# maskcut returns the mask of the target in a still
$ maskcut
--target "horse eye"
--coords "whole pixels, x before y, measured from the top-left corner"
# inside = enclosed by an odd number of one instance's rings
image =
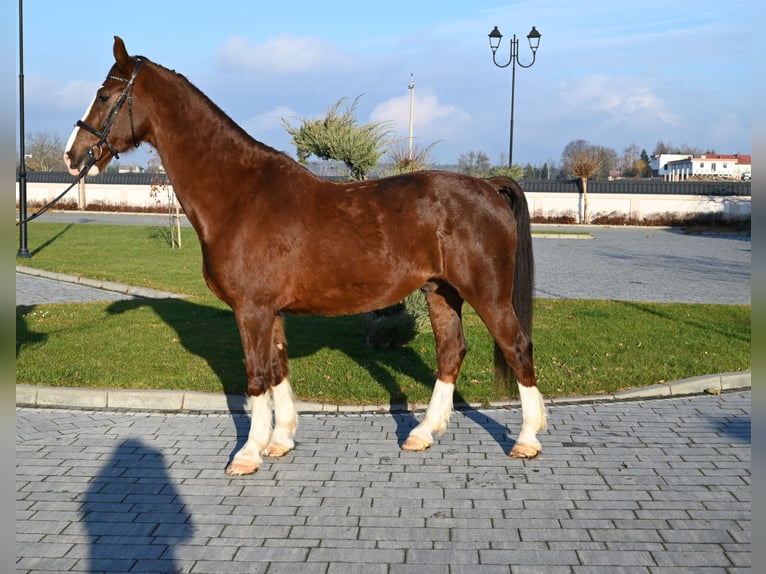
[[[104,94],[97,94],[97,98],[100,103],[104,103],[108,101],[109,100],[109,96]]]

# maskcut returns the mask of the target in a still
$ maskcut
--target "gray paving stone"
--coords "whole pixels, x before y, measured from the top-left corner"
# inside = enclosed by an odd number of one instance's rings
[[[297,449],[286,459],[266,462],[257,475],[229,478],[222,471],[237,442],[233,421],[239,414],[181,414],[17,408],[17,520],[17,572],[125,571],[176,568],[189,572],[364,572],[466,572],[736,572],[750,567],[750,391],[726,394],[619,403],[557,405],[550,408],[551,430],[540,436],[544,451],[533,461],[511,460],[488,432],[489,422],[462,415],[454,417],[452,428],[426,453],[404,453],[383,429],[393,425],[391,414],[302,414]],[[496,425],[516,425],[519,413],[505,408],[484,412]],[[354,429],[379,428],[382,433],[375,448],[354,439]],[[472,440],[488,442],[480,454],[467,452]],[[574,440],[588,447],[565,447]],[[588,452],[568,457],[570,451]]]

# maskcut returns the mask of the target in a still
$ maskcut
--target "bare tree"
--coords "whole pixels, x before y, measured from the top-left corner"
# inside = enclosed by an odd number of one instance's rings
[[[697,156],[706,153],[712,154],[717,152],[713,149],[705,150],[685,144],[681,146],[673,146],[670,142],[666,143],[660,140],[657,143],[653,152],[653,155],[668,154],[673,154]]]
[[[491,167],[489,158],[485,152],[472,150],[467,153],[459,155],[458,163],[459,171],[465,174],[478,177],[486,177],[490,172]]]
[[[635,177],[637,173],[637,163],[640,159],[640,151],[637,145],[634,143],[624,149],[619,163],[621,174],[625,177]]]
[[[28,169],[35,171],[66,171],[67,168],[63,160],[64,149],[64,145],[57,134],[48,130],[43,130],[28,134],[25,141],[25,164]]]
[[[583,140],[575,140],[566,145],[562,154],[561,162],[563,171],[571,177],[580,178],[582,183],[583,197],[583,208],[579,223],[586,223],[589,221],[587,192],[588,178],[599,172],[603,165],[606,159],[604,148],[594,146]]]

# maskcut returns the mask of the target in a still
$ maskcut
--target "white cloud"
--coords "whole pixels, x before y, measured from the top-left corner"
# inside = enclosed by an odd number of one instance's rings
[[[470,120],[470,114],[454,105],[440,103],[436,95],[427,91],[419,91],[415,88],[413,107],[413,132],[423,131],[431,137],[444,137],[456,128]],[[391,122],[395,130],[402,133],[408,133],[409,127],[410,105],[410,96],[406,95],[393,98],[379,104],[372,110],[370,119],[374,122]]]
[[[54,109],[68,111],[74,110],[84,112],[95,96],[100,85],[99,83],[76,80],[63,83],[37,76],[27,76],[25,80],[25,100],[31,104],[39,104]]]
[[[227,39],[217,51],[217,59],[223,66],[246,70],[284,74],[307,72],[330,68],[336,69],[347,64],[349,58],[343,54],[331,43],[316,37],[298,37],[284,33],[257,44],[242,36],[233,36]]]
[[[257,140],[276,149],[292,154],[294,149],[292,143],[292,138],[283,127],[282,120],[285,119],[292,122],[299,114],[289,107],[284,105],[278,105],[266,111],[253,116],[241,122],[241,127]]]
[[[667,105],[647,87],[639,84],[634,79],[601,75],[584,77],[563,85],[559,94],[566,107],[592,112],[601,113],[617,123],[639,126],[655,125],[676,126],[680,123],[679,117],[670,111]]]
[[[255,137],[263,133],[278,129],[282,129],[282,118],[290,120],[297,116],[297,113],[287,106],[280,105],[272,109],[254,116],[244,121],[242,127]]]

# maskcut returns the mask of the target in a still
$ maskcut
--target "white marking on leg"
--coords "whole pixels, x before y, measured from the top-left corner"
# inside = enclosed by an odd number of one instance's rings
[[[416,428],[411,431],[408,439],[405,443],[404,448],[408,447],[407,443],[409,442],[411,446],[415,446],[414,441],[418,439],[422,443],[419,448],[411,448],[411,450],[421,450],[431,445],[433,441],[432,434],[435,432],[439,434],[443,433],[447,428],[451,415],[453,403],[454,384],[444,382],[437,379],[424,419]],[[409,441],[412,437],[413,441]]]
[[[547,429],[547,415],[542,396],[537,386],[531,387],[527,387],[520,384],[518,385],[522,409],[522,428],[516,444],[531,447],[539,452],[542,448],[536,436],[536,432]]]
[[[282,456],[294,448],[294,438],[297,428],[298,420],[294,396],[288,379],[286,377],[277,385],[271,389],[273,398],[275,426],[268,449],[269,456]]]
[[[251,425],[247,441],[243,447],[236,453],[226,472],[231,475],[239,475],[252,473],[257,471],[262,461],[261,455],[266,451],[272,431],[272,418],[270,392],[265,392],[258,396],[250,398],[251,406]]]

